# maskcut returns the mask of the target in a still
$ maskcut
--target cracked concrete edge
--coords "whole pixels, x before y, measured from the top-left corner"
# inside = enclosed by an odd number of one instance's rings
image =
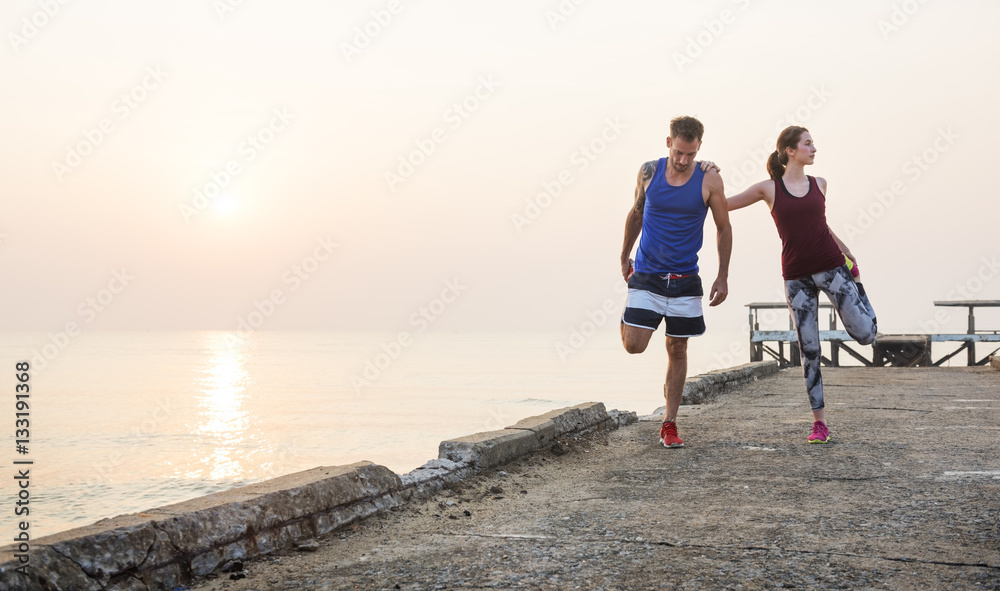
[[[99,591],[104,589],[99,583],[88,576],[78,564],[51,548],[42,546],[37,548],[33,546],[30,551],[31,560],[27,563],[28,577],[15,573],[14,569],[22,565],[15,563],[0,564],[0,578],[3,582],[3,589],[13,591],[34,591],[40,589],[70,589],[84,591]],[[33,575],[41,571],[48,573],[46,579],[49,586],[43,586],[39,580]]]
[[[638,417],[636,411],[622,411],[615,409],[613,409],[607,412],[610,421],[614,426],[614,428],[620,428],[638,422]]]
[[[15,573],[17,559],[0,563],[4,588],[13,591],[41,589],[91,591],[171,589],[204,577],[231,560],[243,560],[294,547],[296,540],[323,535],[359,519],[399,507],[410,500],[430,497],[443,487],[551,445],[559,437],[621,427],[638,421],[635,411],[606,411],[603,403],[590,402],[528,418],[502,430],[470,435],[441,443],[441,456],[402,476],[369,461],[343,466],[321,467],[139,513],[124,515],[32,541],[29,577]],[[0,557],[14,556],[14,546],[0,548]]]
[[[780,370],[776,360],[753,362],[725,369],[713,371],[687,378],[684,386],[682,404],[690,405],[701,404],[711,401],[727,391],[764,377],[775,374]],[[648,415],[641,416],[639,420],[646,422],[662,420],[662,416],[665,408],[661,406]]]
[[[441,442],[437,459],[430,461],[401,478],[410,498],[428,498],[445,486],[480,472],[501,466],[511,461],[550,446],[563,436],[582,434],[597,430],[615,429],[636,422],[638,418],[635,412],[616,410],[606,411],[603,402],[589,402],[526,418],[503,429],[477,433]]]
[[[0,565],[1,587],[15,591],[34,589],[62,590],[175,588],[214,571],[226,561],[253,557],[292,547],[298,539],[325,534],[345,524],[404,503],[400,478],[387,468],[366,461],[345,466],[321,467],[135,514],[124,515],[31,541],[27,577],[15,571],[19,564],[14,545],[0,549],[0,556],[7,560]]]
[[[765,376],[774,374],[778,372],[778,365],[775,360],[754,362],[730,368],[705,373],[686,380],[683,396],[683,404],[702,404],[715,398],[720,394],[730,389],[735,388]]]
[[[477,433],[441,442],[439,449],[439,459],[445,459],[463,465],[471,466],[477,472],[498,466],[548,446],[555,442],[556,438],[572,433],[581,433],[590,430],[610,427],[610,420],[602,402],[589,402],[524,419],[504,429]]]

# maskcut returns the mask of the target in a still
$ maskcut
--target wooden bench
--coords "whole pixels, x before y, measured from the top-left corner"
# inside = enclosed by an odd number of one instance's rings
[[[979,361],[976,357],[975,343],[997,343],[992,355],[1000,351],[1000,330],[975,330],[974,311],[976,307],[1000,307],[1000,300],[973,300],[965,301],[934,302],[935,306],[969,307],[969,328],[966,334],[940,334],[918,335],[907,334],[879,335],[873,345],[873,352],[871,360],[844,344],[853,340],[846,331],[837,329],[837,312],[830,303],[820,303],[819,307],[828,311],[828,330],[819,330],[819,339],[830,343],[831,351],[830,358],[821,355],[821,361],[824,365],[838,367],[842,350],[867,367],[888,365],[902,367],[927,366],[939,366],[964,350],[968,351],[968,364],[972,366],[990,364],[990,354]],[[749,309],[750,339],[750,362],[763,361],[765,353],[777,360],[781,368],[802,365],[793,319],[788,315],[789,330],[760,330],[759,324],[761,310],[784,310],[787,314],[787,304],[783,302],[755,302],[746,305]],[[934,362],[931,356],[933,342],[959,342],[963,344],[957,349]],[[772,342],[776,343],[776,349],[766,345]],[[786,357],[786,343],[789,349]]]
[[[963,344],[955,351],[933,363],[937,367],[963,350],[967,350],[968,366],[974,366],[985,365],[990,362],[990,354],[980,360],[976,359],[977,355],[975,350],[976,344],[982,342],[998,344],[998,348],[993,350],[993,354],[1000,350],[1000,330],[976,330],[974,313],[976,307],[1000,307],[1000,300],[959,300],[957,301],[935,301],[933,305],[944,307],[968,307],[968,329],[966,334],[936,334],[930,335],[933,342],[962,342]]]
[[[931,340],[930,335],[879,335],[873,344],[873,362],[875,366],[912,367],[922,366],[926,367],[932,365],[931,352]]]
[[[791,315],[788,313],[789,330],[759,330],[759,314],[761,310],[781,309],[787,312],[787,304],[783,302],[755,302],[746,305],[749,309],[750,337],[750,362],[763,361],[764,352],[777,360],[781,368],[801,365],[801,360],[796,333]],[[821,362],[828,366],[838,367],[842,350],[866,366],[873,366],[872,362],[846,345],[845,342],[853,340],[846,331],[837,329],[837,314],[831,303],[820,303],[818,308],[829,310],[828,322],[829,330],[819,330],[819,340],[829,342],[831,347],[831,357],[821,356]],[[777,351],[765,344],[769,342],[777,342]],[[789,355],[785,358],[785,343],[789,343]]]

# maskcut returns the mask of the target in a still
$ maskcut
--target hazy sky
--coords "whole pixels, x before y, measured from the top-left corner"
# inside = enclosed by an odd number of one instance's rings
[[[916,330],[933,317],[936,298],[1000,299],[1000,214],[994,177],[1000,79],[1000,4],[994,2],[725,0],[717,2],[558,0],[537,2],[176,0],[171,2],[10,0],[2,7],[0,187],[2,191],[0,329],[54,331],[73,321],[86,330],[157,329],[237,329],[242,318],[262,329],[411,329],[425,322],[441,329],[573,329],[609,298],[625,301],[615,288],[624,223],[641,163],[663,156],[669,119],[695,114],[707,127],[700,157],[720,163],[728,195],[767,177],[762,165],[781,128],[794,122],[810,128],[820,151],[810,174],[827,177],[829,223],[855,252],[885,332]],[[728,302],[708,314],[709,327],[743,327],[748,302],[780,298],[780,243],[765,206],[733,212],[735,243]],[[709,215],[701,271],[710,285],[717,267],[713,226]],[[953,313],[952,328],[964,328],[964,314]]]

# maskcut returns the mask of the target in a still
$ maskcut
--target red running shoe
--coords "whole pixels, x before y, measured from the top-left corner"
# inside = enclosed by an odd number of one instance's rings
[[[670,448],[684,447],[684,443],[678,436],[676,423],[673,421],[662,422],[660,433],[660,441],[665,447]]]

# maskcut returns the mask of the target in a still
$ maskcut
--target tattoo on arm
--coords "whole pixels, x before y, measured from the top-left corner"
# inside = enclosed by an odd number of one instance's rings
[[[643,165],[642,174],[643,183],[644,183],[650,180],[655,172],[656,162],[652,161],[648,161]]]
[[[634,207],[634,211],[640,215],[644,213],[645,199],[645,193],[641,185],[636,189],[636,197]]]
[[[635,204],[634,208],[636,212],[642,214],[644,210],[646,196],[645,193],[645,186],[650,180],[655,172],[656,163],[651,161],[644,164],[640,173],[640,178],[637,183]]]

